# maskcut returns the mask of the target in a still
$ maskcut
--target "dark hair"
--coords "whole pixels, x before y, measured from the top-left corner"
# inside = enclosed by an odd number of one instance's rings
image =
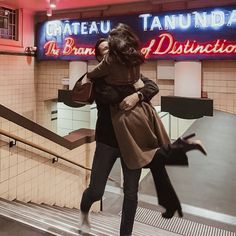
[[[102,56],[99,49],[99,46],[101,43],[107,41],[105,42],[109,41],[105,38],[101,38],[98,40],[97,41],[95,45],[95,56],[98,61],[99,61],[99,57],[101,57]]]
[[[111,31],[108,38],[109,50],[109,55],[116,60],[117,60],[121,63],[124,64],[129,67],[136,66],[142,64],[144,61],[144,57],[141,53],[139,49],[140,47],[139,39],[137,36],[128,25],[121,23],[111,30]]]

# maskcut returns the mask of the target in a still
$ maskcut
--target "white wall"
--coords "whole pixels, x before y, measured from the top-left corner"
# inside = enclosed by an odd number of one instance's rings
[[[175,78],[174,95],[176,96],[191,97],[195,97],[200,98],[201,96],[201,77],[202,73],[201,68],[201,62],[191,61],[182,61],[178,62],[175,62]]]
[[[69,64],[69,89],[72,89],[74,86],[76,82],[83,74],[87,72],[87,62],[81,61],[70,61]]]
[[[89,105],[87,105],[83,107],[77,108],[73,108],[66,105],[62,103],[57,103],[57,108],[58,112],[57,117],[57,132],[60,136],[64,136],[75,130],[81,129],[82,128],[86,128],[95,129],[95,127],[97,116],[97,111],[96,106],[95,104]]]

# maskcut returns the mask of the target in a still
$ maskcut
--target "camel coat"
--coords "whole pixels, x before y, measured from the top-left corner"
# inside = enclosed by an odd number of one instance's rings
[[[156,152],[162,145],[170,143],[170,140],[163,125],[163,124],[156,111],[149,103],[142,102],[129,111],[122,111],[116,106],[111,106],[111,113],[112,121],[121,154],[128,168],[133,169],[137,169],[141,168],[145,166],[151,162]]]
[[[131,85],[138,81],[140,77],[140,66],[138,66],[128,67],[124,64],[119,63],[118,61],[109,56],[109,54],[105,55],[103,60],[91,71],[87,73],[88,78],[95,80],[101,78],[103,78],[107,84],[112,85]]]

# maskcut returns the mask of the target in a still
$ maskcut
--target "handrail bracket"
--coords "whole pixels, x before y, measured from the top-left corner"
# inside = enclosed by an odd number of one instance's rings
[[[58,157],[54,157],[53,159],[52,157],[52,163],[58,162]]]
[[[10,148],[16,145],[16,140],[15,139],[9,142],[9,146]]]

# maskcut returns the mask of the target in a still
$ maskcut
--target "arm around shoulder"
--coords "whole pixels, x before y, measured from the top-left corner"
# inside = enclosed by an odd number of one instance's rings
[[[104,77],[108,75],[109,71],[109,65],[106,59],[104,58],[92,71],[88,72],[87,77],[91,79],[95,79]]]
[[[144,83],[144,87],[138,91],[141,92],[143,96],[143,101],[148,102],[159,92],[159,88],[157,84],[153,81],[142,75],[141,74],[141,78]]]

